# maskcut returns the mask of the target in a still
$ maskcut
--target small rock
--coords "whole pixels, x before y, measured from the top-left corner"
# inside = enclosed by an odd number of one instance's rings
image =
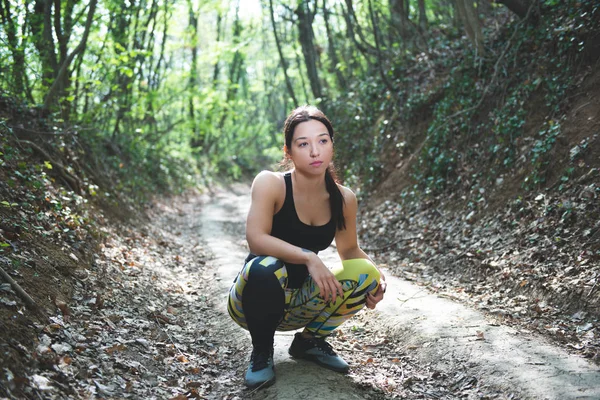
[[[57,354],[61,355],[65,353],[69,352],[73,349],[72,348],[69,344],[63,343],[56,343],[51,346],[51,347]]]
[[[32,386],[39,390],[44,391],[48,391],[53,390],[53,388],[50,384],[50,380],[47,378],[43,376],[39,375],[33,375],[30,380],[32,384]]]
[[[473,210],[465,218],[468,223],[473,223],[475,219],[475,214],[476,214],[474,210]]]

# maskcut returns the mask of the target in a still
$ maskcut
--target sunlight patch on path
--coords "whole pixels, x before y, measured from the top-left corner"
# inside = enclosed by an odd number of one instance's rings
[[[431,294],[427,289],[393,277],[388,277],[388,294],[377,310],[386,325],[402,327],[398,330],[410,329],[411,335],[405,338],[408,345],[423,353],[422,358],[438,360],[439,365],[451,369],[461,362],[468,362],[471,369],[477,369],[480,378],[496,377],[500,384],[511,389],[517,387],[535,399],[600,399],[600,372],[598,367],[575,355],[571,355],[547,342],[546,338],[522,332],[507,326],[495,326],[480,313],[455,302]]]

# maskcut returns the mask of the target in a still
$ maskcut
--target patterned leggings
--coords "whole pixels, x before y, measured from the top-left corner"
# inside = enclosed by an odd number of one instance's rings
[[[299,289],[287,289],[288,274],[285,264],[276,258],[268,256],[257,256],[246,263],[240,272],[229,292],[228,311],[233,320],[243,328],[250,330],[254,347],[272,346],[275,330],[288,331],[303,328],[318,337],[325,337],[365,306],[367,292],[375,293],[378,286],[380,275],[376,267],[368,259],[354,259],[343,261],[341,266],[331,269],[341,284],[345,295],[337,298],[336,302],[326,302],[318,296],[320,290],[309,274]]]

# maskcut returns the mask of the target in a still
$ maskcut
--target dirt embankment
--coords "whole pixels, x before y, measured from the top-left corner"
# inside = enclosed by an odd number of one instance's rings
[[[515,167],[493,182],[473,181],[469,184],[456,185],[452,191],[436,196],[408,190],[404,198],[400,198],[398,189],[412,185],[409,173],[418,154],[409,155],[389,166],[391,172],[368,201],[362,215],[361,237],[371,251],[384,259],[395,274],[427,285],[433,290],[467,302],[508,324],[521,326],[549,337],[567,348],[596,362],[600,361],[600,234],[600,72],[596,63],[590,67],[583,66],[574,78],[576,85],[566,96],[560,134],[549,151],[549,162],[540,173],[546,177],[544,184],[527,188],[524,179],[531,174],[534,167],[529,158],[531,147],[537,140],[541,125],[545,122],[543,107],[529,107],[526,133],[521,142],[525,145],[517,150]],[[484,171],[494,166],[480,165],[478,171]],[[533,103],[543,103],[543,98],[533,97]]]

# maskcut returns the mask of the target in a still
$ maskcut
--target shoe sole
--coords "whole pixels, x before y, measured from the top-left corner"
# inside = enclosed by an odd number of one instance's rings
[[[309,361],[311,361],[325,368],[336,372],[343,373],[348,373],[350,367],[346,368],[337,368],[325,363],[321,362],[317,357],[317,356],[302,354],[296,354],[290,349],[289,348],[288,353],[294,358],[299,359],[303,359]]]
[[[276,377],[273,377],[273,378],[267,381],[263,382],[259,384],[253,384],[255,385],[248,384],[245,380],[245,386],[249,389],[256,389],[265,388],[271,386],[275,383],[276,379]]]

